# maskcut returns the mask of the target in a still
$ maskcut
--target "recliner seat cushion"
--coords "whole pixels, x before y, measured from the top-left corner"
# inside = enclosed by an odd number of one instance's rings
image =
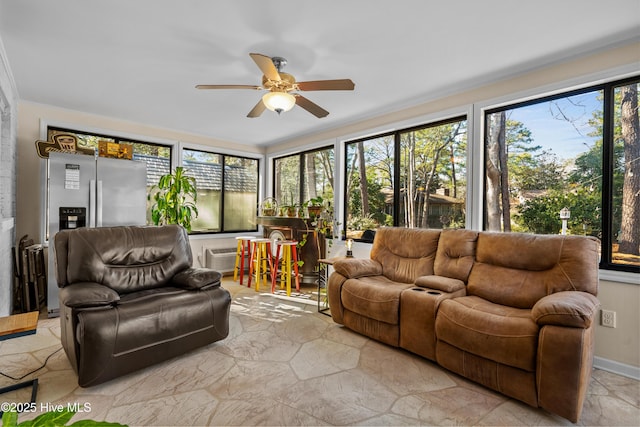
[[[527,309],[521,309],[495,304],[475,296],[468,296],[445,300],[440,304],[436,321],[436,335],[438,340],[444,341],[453,346],[465,351],[502,364],[518,368],[530,372],[535,372],[539,328],[531,317],[531,311]]]
[[[341,296],[343,305],[345,309],[369,318],[395,325],[399,323],[399,315],[400,295],[403,290],[414,286],[411,284],[394,282],[383,276],[374,276],[363,279],[347,279],[343,285]]]
[[[167,287],[143,291],[134,298],[123,299],[112,310],[116,311],[117,323],[112,331],[116,334],[113,355],[117,357],[122,354],[136,351],[146,347],[157,346],[187,335],[214,328],[213,322],[214,312],[210,298],[206,297],[204,293],[194,292],[186,292],[180,288]],[[91,329],[107,331],[97,325],[91,325]],[[82,329],[78,334],[78,340],[82,340]],[[85,330],[89,325],[83,324]]]

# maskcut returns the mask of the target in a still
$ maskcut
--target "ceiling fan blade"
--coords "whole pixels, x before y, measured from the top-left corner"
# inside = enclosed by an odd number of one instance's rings
[[[250,53],[251,57],[260,69],[265,76],[270,80],[276,81],[280,81],[281,79],[280,75],[271,58],[265,55],[260,54],[256,53]]]
[[[352,80],[348,79],[337,79],[335,80],[323,80],[315,81],[297,82],[298,88],[303,91],[333,90],[354,90],[355,85]]]
[[[296,104],[309,112],[319,118],[327,116],[330,113],[321,107],[304,97],[296,94]]]
[[[246,89],[261,90],[262,88],[261,86],[251,85],[215,85],[201,84],[196,86],[197,89]]]
[[[261,98],[259,101],[254,107],[248,114],[247,117],[251,118],[255,118],[258,117],[265,111],[266,107]]]

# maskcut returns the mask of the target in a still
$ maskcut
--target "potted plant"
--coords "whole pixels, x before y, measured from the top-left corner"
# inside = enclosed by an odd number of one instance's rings
[[[269,198],[264,199],[261,204],[261,215],[264,216],[274,216],[277,214],[278,210],[278,204],[275,198],[271,197],[267,197]]]
[[[298,205],[296,204],[290,204],[288,205],[283,205],[282,208],[281,213],[289,217],[297,217],[298,211]]]
[[[153,200],[154,203],[151,209],[151,217],[153,224],[157,225],[174,224],[178,224],[184,227],[187,231],[191,231],[192,218],[198,217],[198,211],[196,206],[197,196],[196,181],[194,177],[186,176],[184,167],[176,167],[174,172],[166,174],[160,177],[158,184],[152,187],[148,196],[148,200]]]
[[[306,207],[308,214],[311,219],[314,219],[320,216],[324,208],[324,200],[321,195],[316,197],[312,198],[305,202],[303,206]]]

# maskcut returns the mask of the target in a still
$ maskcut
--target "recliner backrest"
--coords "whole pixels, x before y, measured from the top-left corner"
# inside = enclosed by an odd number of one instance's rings
[[[192,255],[186,230],[177,224],[158,227],[123,226],[119,227],[87,228],[60,231],[55,237],[56,261],[56,276],[60,287],[79,282],[94,282],[107,286],[121,294],[164,286],[179,272],[190,267],[192,263]]]
[[[398,227],[382,227],[377,230],[370,254],[370,258],[380,263],[383,269],[383,275],[394,281],[406,283],[413,283],[417,277],[434,274],[434,262],[441,230],[421,229],[413,229]]]
[[[475,258],[476,247],[478,235],[478,231],[462,229],[443,229],[440,235],[434,266],[434,273],[439,276],[454,278],[466,282],[473,266]]]
[[[531,308],[542,297],[556,292],[573,290],[587,292],[597,296],[598,286],[598,273],[599,241],[593,237],[552,235],[540,235],[517,233],[481,232],[477,239],[476,259],[469,277],[467,291],[469,295],[476,295],[495,303],[520,308]]]

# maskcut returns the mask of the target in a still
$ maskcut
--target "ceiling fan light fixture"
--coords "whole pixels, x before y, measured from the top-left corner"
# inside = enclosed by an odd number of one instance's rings
[[[268,92],[262,97],[262,101],[269,110],[277,112],[279,114],[291,110],[296,103],[296,97],[286,92]]]

